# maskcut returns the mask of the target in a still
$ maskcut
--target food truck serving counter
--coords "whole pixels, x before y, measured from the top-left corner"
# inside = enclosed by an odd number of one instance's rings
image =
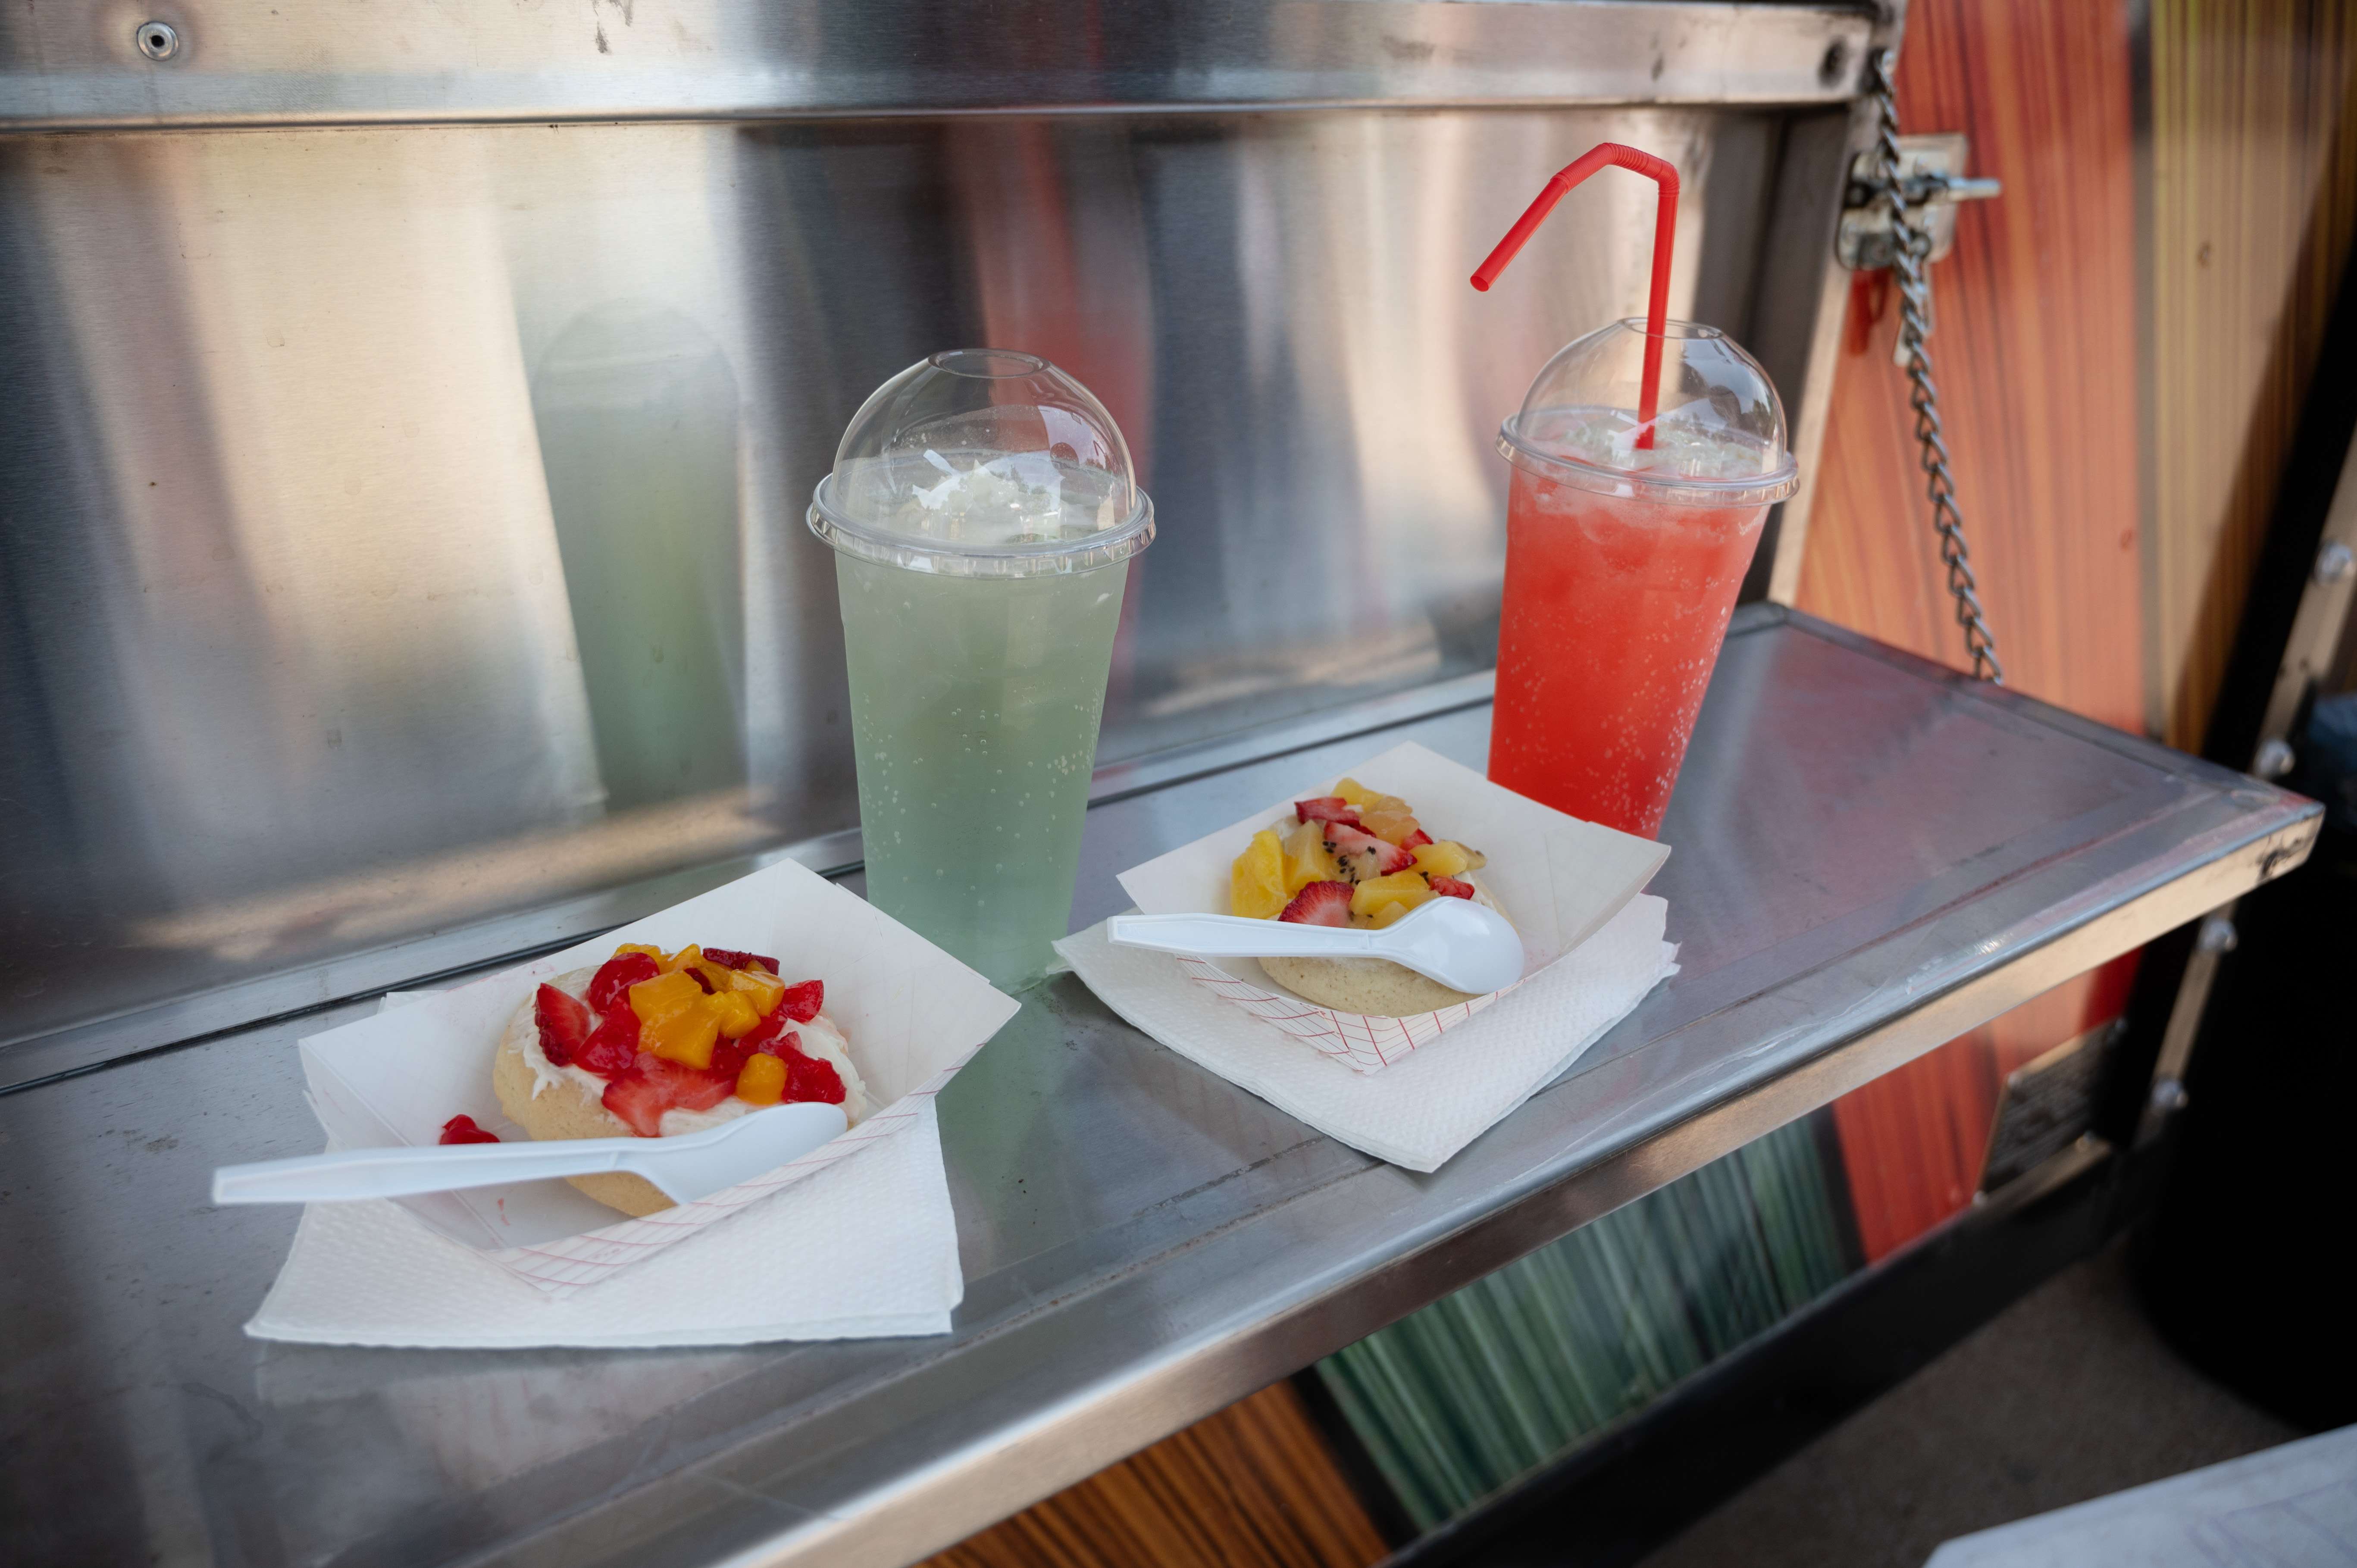
[[[1669,899],[1681,971],[1570,1071],[1433,1175],[1405,1173],[1318,1135],[1121,1024],[1069,974],[1049,980],[943,1095],[940,1110],[967,1292],[948,1337],[705,1350],[459,1352],[264,1345],[241,1336],[296,1228],[287,1210],[206,1208],[202,1192],[216,1164],[315,1149],[292,1042],[368,1010],[358,1003],[154,1052],[0,1096],[10,1196],[0,1208],[7,1405],[26,1433],[9,1469],[13,1509],[59,1556],[205,1551],[217,1562],[904,1563],[949,1543],[2298,864],[2315,835],[2319,808],[2304,800],[1764,606],[1738,617],[1663,834],[1677,849],[1653,886]],[[1157,767],[1108,770],[1090,815],[1078,918],[1091,921],[1123,907],[1113,874],[1400,738],[1478,764],[1489,718],[1478,678]]]
[[[0,930],[1,1557],[38,1563],[896,1564],[922,1557],[1620,1208],[2298,864],[2319,814],[2305,799],[1924,663],[1792,611],[1849,283],[1833,247],[1853,159],[1873,133],[1867,62],[1899,39],[1902,5],[1252,0],[1230,5],[958,7],[712,0],[437,8],[199,0],[156,8],[15,6],[0,16],[0,362],[13,397],[0,447]],[[1510,470],[1493,443],[1550,353],[1643,298],[1655,191],[1598,179],[1566,199],[1547,243],[1485,295],[1465,277],[1545,177],[1598,143],[1626,140],[1676,166],[1676,258],[1652,306],[1739,340],[1783,397],[1794,482],[1765,529],[1660,833],[1675,972],[1557,1079],[1428,1175],[1371,1159],[1154,1042],[1066,972],[1042,980],[937,1102],[964,1293],[945,1335],[659,1350],[374,1348],[262,1341],[244,1333],[296,1234],[291,1209],[208,1205],[215,1167],[318,1151],[296,1041],[372,1015],[388,991],[440,987],[552,953],[788,857],[860,889],[862,854],[836,564],[802,513],[866,392],[946,347],[1018,350],[1070,371],[1124,430],[1162,533],[1125,574],[1072,917],[1085,927],[1126,907],[1115,875],[1406,740],[1478,769],[1488,756]]]

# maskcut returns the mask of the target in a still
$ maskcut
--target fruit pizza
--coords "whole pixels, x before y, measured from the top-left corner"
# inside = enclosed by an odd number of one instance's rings
[[[1472,874],[1487,864],[1483,854],[1456,841],[1434,839],[1400,798],[1371,790],[1346,777],[1330,796],[1297,800],[1290,817],[1255,833],[1231,868],[1231,911],[1238,916],[1332,926],[1385,927],[1435,897],[1461,897],[1495,905]],[[1467,996],[1385,960],[1264,958],[1257,961],[1271,977],[1308,999],[1346,1012],[1407,1017],[1468,1000]]]
[[[872,1107],[844,1036],[824,1014],[823,982],[782,980],[778,961],[766,955],[692,945],[675,952],[625,943],[598,969],[575,971],[541,985],[511,1019],[495,1055],[492,1085],[506,1113],[536,1139],[678,1135],[774,1104],[813,1101],[840,1104],[855,1126]],[[568,1179],[587,1196],[626,1213],[643,1216],[672,1205],[640,1176],[611,1172]],[[455,1118],[443,1131],[445,1143],[490,1138],[467,1118]]]

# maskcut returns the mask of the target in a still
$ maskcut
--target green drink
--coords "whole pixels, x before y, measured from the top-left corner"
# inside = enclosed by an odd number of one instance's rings
[[[1135,488],[1118,428],[1085,389],[1041,360],[992,349],[935,355],[885,383],[855,418],[810,513],[811,527],[836,548],[869,900],[1004,987],[1025,984],[1043,972],[1067,925],[1101,714],[1130,556],[1153,538],[1151,502]]]
[[[870,900],[1000,984],[1017,983],[1042,972],[1069,915],[1114,634],[1118,623],[1126,569],[1117,565],[1077,575],[1003,579],[933,576],[844,555],[837,562]]]

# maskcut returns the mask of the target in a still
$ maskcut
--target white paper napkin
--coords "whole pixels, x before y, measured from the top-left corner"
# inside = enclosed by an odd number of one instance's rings
[[[471,1250],[440,1237],[398,1206],[383,1200],[307,1206],[285,1265],[245,1332],[257,1338],[327,1344],[452,1348],[652,1348],[946,1334],[963,1283],[934,1106],[927,1101],[911,1124],[600,1283],[561,1297],[539,1292]]]
[[[1523,939],[1526,984],[1602,928],[1646,886],[1671,852],[1665,845],[1583,821],[1505,789],[1472,769],[1410,741],[1347,768],[1363,786],[1405,798],[1448,838],[1486,849],[1491,860],[1479,875]],[[1504,992],[1478,996],[1434,1012],[1397,1018],[1343,1013],[1291,992],[1251,958],[1176,960],[1189,978],[1216,991],[1225,1002],[1362,1073],[1378,1073],[1454,1030],[1499,1002]],[[1291,818],[1294,801],[1333,793],[1343,774],[1299,788],[1245,818],[1119,875],[1125,890],[1144,913],[1229,913],[1233,863],[1257,832]]]
[[[1474,1017],[1378,1074],[1361,1074],[1250,1016],[1185,977],[1170,955],[1111,945],[1101,924],[1058,943],[1058,950],[1112,1011],[1164,1045],[1354,1148],[1413,1170],[1432,1171],[1551,1081],[1675,969],[1675,947],[1663,940],[1668,905],[1661,897],[1640,895],[1574,950]]]
[[[431,1145],[449,1115],[462,1112],[500,1137],[522,1136],[495,1098],[490,1068],[500,1033],[536,983],[602,962],[622,941],[673,948],[720,936],[757,952],[790,954],[789,970],[826,982],[826,1013],[845,1035],[877,1108],[855,1128],[778,1170],[651,1217],[625,1218],[557,1181],[533,1182],[394,1198],[414,1219],[554,1296],[642,1266],[662,1250],[801,1182],[855,1150],[906,1129],[915,1114],[1020,1006],[974,972],[847,890],[787,859],[566,950],[421,999],[396,1016],[366,1018],[297,1041],[309,1101],[329,1138],[343,1147]]]
[[[564,1295],[547,1294],[434,1231],[400,1206],[386,1201],[307,1205],[288,1260],[246,1332],[253,1337],[311,1343],[438,1348],[654,1348],[946,1334],[963,1286],[935,1107],[927,1096],[909,1126],[597,1285]],[[380,1014],[437,993],[395,991],[380,999]]]

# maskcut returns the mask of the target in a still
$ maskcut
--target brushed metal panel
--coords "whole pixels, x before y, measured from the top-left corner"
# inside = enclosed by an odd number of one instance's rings
[[[799,518],[849,413],[891,371],[942,345],[986,341],[1046,352],[1093,386],[1128,431],[1165,528],[1136,568],[1100,758],[1108,764],[1487,667],[1493,645],[1504,470],[1488,449],[1498,419],[1555,347],[1641,298],[1649,211],[1639,182],[1597,182],[1551,230],[1546,255],[1480,296],[1463,274],[1547,174],[1599,138],[1661,148],[1689,171],[1672,308],[1744,329],[1781,143],[1777,115],[1734,109],[1443,111],[173,133],[0,138],[0,362],[18,396],[0,439],[2,647],[0,1038],[19,1038],[855,828],[832,570]],[[347,994],[319,970],[307,1004]]]
[[[0,125],[45,129],[861,114],[1184,105],[1830,102],[1855,95],[1876,8],[1864,4],[1747,5],[1672,0],[1554,0],[1545,4],[1472,5],[1394,0],[1232,0],[1220,5],[1040,0],[1019,8],[878,0],[858,5],[774,5],[757,0],[610,0],[391,6],[370,0],[102,0],[95,5],[10,6],[0,12]],[[178,47],[160,61],[142,54],[134,33],[151,19],[173,27]]]

